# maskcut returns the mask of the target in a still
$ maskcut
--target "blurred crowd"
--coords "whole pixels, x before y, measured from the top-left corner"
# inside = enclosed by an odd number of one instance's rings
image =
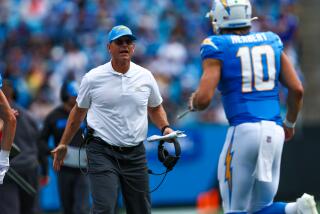
[[[163,97],[170,121],[175,122],[176,115],[187,107],[187,99],[198,83],[201,72],[201,64],[199,50],[201,41],[212,33],[212,26],[206,15],[211,6],[211,0],[74,0],[0,0],[0,71],[4,77],[12,81],[15,89],[17,102],[32,113],[40,125],[50,110],[59,103],[59,89],[65,79],[80,81],[83,75],[93,67],[106,62],[110,58],[106,49],[106,40],[108,31],[115,25],[122,24],[129,26],[138,37],[134,59],[135,62],[150,69],[156,77]],[[297,39],[298,21],[296,14],[296,2],[292,0],[254,0],[254,14],[260,18],[253,26],[253,31],[260,31],[271,30],[279,34],[285,45],[285,50],[294,62],[299,69],[297,54],[299,43]],[[185,119],[185,123],[194,121],[222,123],[226,122],[221,106],[220,97],[216,95],[208,111],[190,116]]]

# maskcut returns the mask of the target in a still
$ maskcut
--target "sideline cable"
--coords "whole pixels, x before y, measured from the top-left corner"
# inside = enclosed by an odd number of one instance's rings
[[[113,156],[113,157],[116,161],[120,172],[120,174],[124,180],[130,188],[137,192],[144,193],[151,193],[157,190],[163,183],[167,175],[170,170],[167,169],[165,172],[161,173],[153,173],[151,169],[150,171],[148,168],[148,173],[151,174],[159,176],[164,174],[163,178],[162,179],[159,184],[150,191],[148,191],[140,190],[134,187],[129,183],[124,175],[123,175],[121,167],[119,162],[118,159]],[[112,151],[114,152],[113,148]]]
[[[148,170],[148,174],[150,174],[158,176],[164,175],[158,185],[155,187],[150,191],[146,191],[140,190],[132,186],[128,181],[124,175],[124,173],[123,173],[119,162],[117,158],[112,155],[112,159],[113,158],[116,160],[120,173],[121,176],[130,188],[137,192],[144,193],[151,193],[157,190],[163,183],[169,171],[172,171],[168,169],[167,170],[161,173],[156,173],[149,169]],[[78,162],[79,168],[81,172],[83,175],[87,175],[89,171],[89,163],[87,158],[87,164],[85,168],[85,171],[81,166],[80,160],[81,154],[81,149],[84,148],[86,149],[89,139],[90,140],[94,138],[92,134],[92,137],[87,137],[90,136],[90,132],[88,136],[88,133],[87,132],[85,139],[80,145],[78,153],[79,155]],[[113,149],[112,147],[112,151],[115,152]]]

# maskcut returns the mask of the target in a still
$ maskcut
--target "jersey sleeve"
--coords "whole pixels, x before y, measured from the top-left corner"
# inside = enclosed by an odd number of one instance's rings
[[[277,34],[276,36],[276,41],[278,45],[278,49],[279,47],[280,51],[284,51],[283,50],[284,47],[282,42],[279,36]]]
[[[200,48],[201,58],[203,60],[207,59],[208,58],[217,59],[223,61],[223,51],[222,42],[216,37],[209,37],[204,40],[203,41]]]
[[[78,106],[78,107],[83,108],[89,108],[91,103],[90,85],[89,77],[87,73],[83,78],[81,82],[79,91],[76,102],[77,102]]]
[[[276,48],[277,47],[280,51],[281,52],[282,52],[284,47],[283,44],[283,43],[280,37],[276,34],[272,32],[269,32],[269,36],[271,37],[273,42],[274,42]]]

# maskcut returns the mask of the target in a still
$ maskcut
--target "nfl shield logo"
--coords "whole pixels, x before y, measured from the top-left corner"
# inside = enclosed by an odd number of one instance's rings
[[[271,136],[267,136],[266,142],[269,143],[271,143],[272,139]]]

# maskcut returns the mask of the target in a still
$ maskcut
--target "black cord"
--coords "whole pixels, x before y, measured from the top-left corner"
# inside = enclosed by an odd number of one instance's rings
[[[85,170],[81,167],[80,156],[81,158],[81,150],[84,144],[84,149],[86,149],[88,142],[91,138],[89,137],[90,138],[86,138],[85,141],[81,142],[79,149],[79,155],[78,162],[79,168],[81,173],[86,176],[88,174],[89,170],[89,163],[87,158],[87,164],[85,168],[87,170],[83,171]]]
[[[120,176],[121,175],[123,179],[131,189],[137,192],[144,193],[151,193],[155,191],[161,186],[165,179],[167,175],[170,170],[167,169],[165,172],[157,174],[158,173],[153,173],[151,174],[157,175],[161,175],[165,174],[164,175],[162,179],[158,185],[150,191],[148,191],[140,190],[132,186],[127,180],[123,174],[122,171],[120,164],[118,160],[118,159],[113,156],[113,157],[116,161],[120,172]],[[112,147],[112,151],[115,152],[113,149]],[[150,171],[152,172],[151,169]]]
[[[149,169],[148,168],[148,173],[154,175],[158,175],[156,176],[162,175],[170,171],[171,170],[167,170],[161,173],[156,173]]]
[[[123,174],[122,171],[120,164],[118,160],[118,159],[113,156],[113,157],[116,161],[120,172],[120,174],[124,180],[130,188],[137,192],[144,193],[151,193],[157,190],[163,183],[169,171],[172,171],[167,169],[165,169],[167,170],[161,173],[155,173],[151,170],[148,170],[148,173],[159,176],[162,175],[164,175],[162,179],[158,185],[150,191],[146,191],[140,190],[132,186],[127,180]],[[81,142],[79,149],[79,162],[78,160],[79,168],[80,170],[83,175],[87,175],[89,170],[89,162],[87,162],[86,170],[84,171],[80,163],[81,151],[82,147],[86,148],[89,140],[91,140],[91,138],[89,137],[83,142]],[[113,149],[112,147],[112,151],[115,152]]]
[[[165,179],[169,171],[170,170],[166,170],[164,173],[164,175],[161,181],[158,185],[159,186],[157,186],[152,190],[148,192],[151,193],[155,191],[161,186]],[[160,173],[159,175],[161,175]]]

